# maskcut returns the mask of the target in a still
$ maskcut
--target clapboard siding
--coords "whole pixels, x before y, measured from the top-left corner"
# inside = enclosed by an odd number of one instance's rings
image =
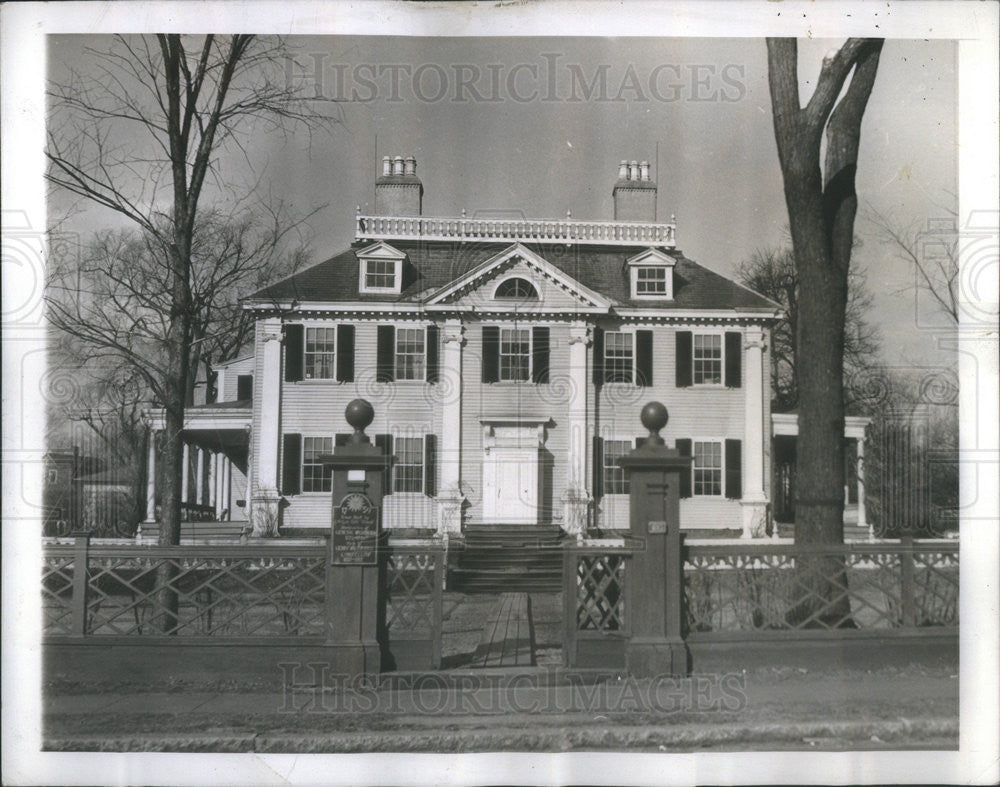
[[[219,377],[219,388],[217,401],[222,402],[237,401],[237,395],[238,375],[254,374],[256,356],[248,357],[222,364],[216,370]]]

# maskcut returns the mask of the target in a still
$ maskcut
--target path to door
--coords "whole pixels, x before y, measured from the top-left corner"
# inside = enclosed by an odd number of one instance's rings
[[[534,666],[534,640],[528,593],[503,593],[500,597],[485,627],[471,666],[476,667],[501,667]]]

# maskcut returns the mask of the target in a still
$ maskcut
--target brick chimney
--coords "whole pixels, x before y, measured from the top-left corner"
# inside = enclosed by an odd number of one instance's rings
[[[383,216],[422,216],[422,196],[423,190],[421,182],[416,175],[416,158],[397,156],[393,158],[385,155],[382,160],[382,171],[375,184],[375,214]]]
[[[645,161],[639,162],[622,160],[619,166],[618,179],[613,188],[614,214],[614,221],[652,222],[656,220],[656,204],[657,188],[655,182],[650,180],[649,163]]]

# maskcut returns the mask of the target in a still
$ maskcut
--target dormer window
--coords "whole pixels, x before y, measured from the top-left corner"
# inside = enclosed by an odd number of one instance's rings
[[[629,272],[631,298],[639,300],[671,300],[673,296],[673,269],[675,262],[674,258],[654,248],[650,248],[625,261]]]
[[[503,281],[498,285],[494,294],[494,299],[538,300],[539,296],[537,291],[533,284],[524,278],[514,277]]]
[[[363,294],[397,294],[401,292],[402,271],[405,255],[382,241],[357,253],[360,265],[359,292]]]

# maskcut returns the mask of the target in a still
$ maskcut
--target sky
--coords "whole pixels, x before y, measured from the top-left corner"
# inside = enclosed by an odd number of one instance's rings
[[[678,245],[689,258],[730,277],[753,251],[787,244],[787,217],[771,119],[765,43],[759,38],[418,38],[362,36],[289,37],[297,62],[281,64],[282,75],[302,85],[331,120],[321,133],[269,134],[257,128],[247,139],[248,160],[233,154],[219,158],[222,176],[249,179],[249,166],[270,197],[291,202],[302,215],[319,209],[310,221],[313,260],[319,263],[353,241],[355,207],[369,210],[380,156],[414,156],[424,188],[424,215],[523,215],[530,218],[612,219],[612,188],[621,159],[649,160],[658,186],[658,221],[676,217]],[[876,82],[863,123],[857,186],[861,208],[854,268],[865,273],[875,300],[871,318],[883,332],[885,357],[894,367],[952,365],[953,354],[937,349],[943,323],[913,289],[914,273],[882,241],[863,213],[868,205],[905,225],[949,218],[956,191],[956,46],[949,40],[889,39],[884,46]],[[83,73],[94,66],[84,47],[107,49],[109,39],[96,36],[53,36],[49,42],[50,78],[64,80],[69,67]],[[842,42],[838,40],[800,41],[799,70],[803,103],[811,94],[823,55]],[[118,222],[114,217],[87,210],[74,219],[80,233]],[[52,208],[63,208],[62,198],[54,197]]]

